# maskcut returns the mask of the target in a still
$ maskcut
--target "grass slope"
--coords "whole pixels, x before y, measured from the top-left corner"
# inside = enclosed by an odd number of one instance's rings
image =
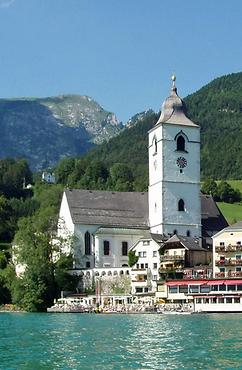
[[[238,221],[242,221],[242,203],[236,203],[232,204],[221,202],[217,202],[217,204],[220,210],[226,219],[229,224],[232,224]]]

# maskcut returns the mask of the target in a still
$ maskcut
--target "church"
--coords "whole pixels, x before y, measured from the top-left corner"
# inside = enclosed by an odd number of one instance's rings
[[[128,254],[131,249],[138,257],[135,269],[147,269],[151,277],[149,286],[142,287],[142,294],[156,288],[152,282],[158,280],[160,263],[159,249],[167,245],[179,245],[187,251],[192,251],[198,256],[202,256],[200,263],[208,263],[207,253],[211,248],[213,235],[228,225],[211,196],[200,193],[200,127],[186,116],[186,109],[183,101],[178,95],[175,82],[176,78],[172,75],[172,84],[170,96],[164,101],[158,121],[148,134],[149,166],[149,184],[148,193],[99,191],[68,189],[64,191],[60,209],[58,225],[58,235],[66,239],[71,238],[72,242],[65,245],[64,250],[73,253],[74,261],[73,271],[90,279],[94,276],[121,276],[132,275],[132,270],[129,266]],[[141,292],[140,288],[136,286],[135,291]]]

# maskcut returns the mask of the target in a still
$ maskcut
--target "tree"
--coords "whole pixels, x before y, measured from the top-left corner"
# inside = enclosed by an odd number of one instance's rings
[[[14,241],[17,247],[15,249],[15,256],[18,262],[25,266],[25,271],[22,277],[22,283],[20,286],[23,290],[21,301],[17,302],[25,309],[29,311],[41,311],[46,309],[52,302],[55,295],[54,269],[53,260],[53,250],[52,239],[54,236],[53,224],[54,224],[51,212],[49,214],[44,216],[39,214],[35,216],[24,218],[19,221],[18,228]]]
[[[132,191],[133,189],[133,184],[132,184],[134,179],[133,176],[131,169],[125,164],[121,163],[115,163],[110,169],[111,180],[113,185],[113,189],[117,191]]]
[[[131,267],[136,264],[139,258],[140,257],[136,256],[134,251],[129,251],[128,254],[128,263],[130,267]]]
[[[218,193],[217,184],[215,180],[213,179],[207,179],[207,180],[203,182],[201,190],[204,194],[209,194],[213,196],[216,201],[218,198]]]
[[[73,171],[75,166],[75,162],[74,158],[63,158],[58,164],[55,170],[56,178],[57,178],[57,182],[66,186],[68,183],[68,177],[72,172]]]
[[[241,194],[239,190],[236,190],[231,187],[226,181],[221,181],[218,185],[217,189],[217,193],[219,198],[221,201],[230,203],[239,202],[241,199]]]
[[[0,189],[3,194],[8,198],[13,197],[17,198],[29,196],[29,192],[23,188],[24,183],[28,184],[32,182],[32,174],[29,168],[27,161],[24,159],[15,159],[8,158],[6,159],[0,160]]]

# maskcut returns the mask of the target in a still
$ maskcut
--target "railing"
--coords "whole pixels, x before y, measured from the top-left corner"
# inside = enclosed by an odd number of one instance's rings
[[[131,272],[134,272],[140,274],[141,273],[142,274],[147,273],[148,268],[137,268],[139,269],[135,268],[132,268]]]
[[[185,275],[184,273],[183,279],[208,279],[212,278],[212,273],[208,273],[207,274],[203,274],[189,275]]]
[[[184,256],[178,255],[162,255],[160,258],[161,261],[173,261],[184,260]]]
[[[236,251],[242,251],[242,245],[237,244],[237,245],[220,246],[215,246],[215,251],[218,252],[222,252],[224,253]]]
[[[216,260],[215,263],[217,266],[233,266],[242,265],[242,259],[226,259],[224,260]]]
[[[215,277],[218,278],[233,277],[242,277],[242,270],[241,272],[239,271],[233,271],[229,272],[221,272],[215,273]]]
[[[145,278],[140,279],[136,277],[133,277],[132,280],[132,282],[139,283],[146,283],[147,281],[147,277]]]

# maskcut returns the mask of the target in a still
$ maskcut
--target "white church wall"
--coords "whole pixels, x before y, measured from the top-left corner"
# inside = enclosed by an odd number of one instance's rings
[[[75,224],[74,231],[73,247],[74,249],[74,256],[76,267],[80,268],[89,268],[89,267],[93,268],[94,266],[94,256],[95,252],[94,241],[94,234],[100,226],[101,225],[85,225]],[[85,254],[85,235],[86,231],[90,233],[91,243],[91,251],[90,255]]]
[[[108,267],[117,267],[128,266],[128,256],[122,255],[122,242],[127,242],[128,246],[128,251],[132,247],[134,243],[141,238],[145,233],[140,230],[131,230],[133,229],[122,230],[121,234],[119,229],[108,229],[107,231],[103,230],[101,232],[97,232],[95,236],[95,268]],[[109,241],[109,255],[104,255],[104,241]]]

